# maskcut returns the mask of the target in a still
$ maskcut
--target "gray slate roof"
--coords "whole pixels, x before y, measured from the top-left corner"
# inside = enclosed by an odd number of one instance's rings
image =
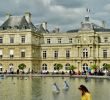
[[[10,16],[0,27],[0,29],[4,29],[2,30],[15,28],[18,29],[32,29],[36,27],[31,23],[33,22],[28,23],[25,18],[25,16]]]
[[[36,28],[37,33],[49,33],[49,31],[47,29],[45,30],[42,25],[41,23],[41,25],[37,25]]]
[[[97,32],[110,32],[110,29],[105,28],[97,25],[98,24],[90,23],[91,24],[94,31]],[[67,33],[72,33],[77,32],[81,29],[76,29],[72,30],[68,30]]]

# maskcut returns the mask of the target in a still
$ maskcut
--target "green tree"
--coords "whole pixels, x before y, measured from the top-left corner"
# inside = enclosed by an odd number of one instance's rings
[[[74,70],[77,68],[73,65],[70,65],[69,70],[75,71]]]
[[[55,69],[59,71],[60,70],[64,67],[63,66],[62,64],[56,64],[55,67]]]
[[[91,67],[91,69],[96,70],[97,70],[99,66],[95,64],[94,63]]]
[[[26,67],[27,66],[23,63],[19,65],[18,68],[23,71]]]
[[[107,69],[106,70],[110,71],[110,64],[105,64],[103,68],[103,69]]]

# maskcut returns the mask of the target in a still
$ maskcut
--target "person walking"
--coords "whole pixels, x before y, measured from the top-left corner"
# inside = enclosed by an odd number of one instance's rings
[[[87,88],[83,85],[79,85],[81,86],[78,88],[81,92],[82,98],[81,96],[81,100],[92,100],[92,97],[90,93]]]

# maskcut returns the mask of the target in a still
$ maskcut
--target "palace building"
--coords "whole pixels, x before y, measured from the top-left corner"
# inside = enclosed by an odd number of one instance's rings
[[[89,70],[90,66],[94,64],[98,65],[99,67],[103,67],[104,64],[109,63],[110,63],[110,29],[109,29],[105,27],[105,23],[106,22],[102,21],[102,26],[92,23],[89,16],[85,16],[85,18],[83,22],[81,22],[81,27],[78,29],[74,30],[70,30],[66,32],[59,32],[59,28],[58,30],[57,28],[51,32],[48,31],[47,26],[47,22],[43,22],[41,25],[37,26],[34,25],[31,20],[31,13],[27,12],[22,16],[12,16],[11,14],[7,14],[4,22],[0,27],[0,72],[3,72],[7,70],[8,72],[12,71],[16,71],[18,68],[19,64],[24,63],[26,66],[25,71],[27,71],[30,69],[37,72],[38,71],[47,71],[51,72],[55,71],[55,67],[56,63],[59,63],[63,65],[63,67],[62,71],[68,71],[68,66],[73,65],[77,67],[76,71],[77,70],[81,70],[80,71],[84,70]]]

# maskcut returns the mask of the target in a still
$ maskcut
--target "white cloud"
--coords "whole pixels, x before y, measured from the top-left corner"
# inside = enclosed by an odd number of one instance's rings
[[[110,4],[108,4],[104,6],[104,9],[108,12],[110,12]]]
[[[15,15],[24,15],[22,14],[26,11],[30,11],[32,14],[32,18],[34,23],[36,24],[41,22],[45,20],[48,21],[50,27],[53,26],[58,26],[62,28],[62,30],[67,30],[72,27],[77,27],[79,23],[79,27],[80,25],[80,23],[83,19],[86,14],[86,8],[89,7],[93,16],[92,16],[94,19],[95,20],[103,19],[108,20],[110,19],[110,13],[109,15],[110,8],[110,4],[108,4],[109,0],[90,0],[27,0],[0,0],[0,18],[4,16],[2,15],[5,15],[5,13],[10,12]],[[0,22],[2,22],[3,19],[0,19],[1,20]],[[98,2],[98,7],[97,5]],[[95,11],[95,15],[94,13]],[[109,24],[110,26],[110,23]]]

